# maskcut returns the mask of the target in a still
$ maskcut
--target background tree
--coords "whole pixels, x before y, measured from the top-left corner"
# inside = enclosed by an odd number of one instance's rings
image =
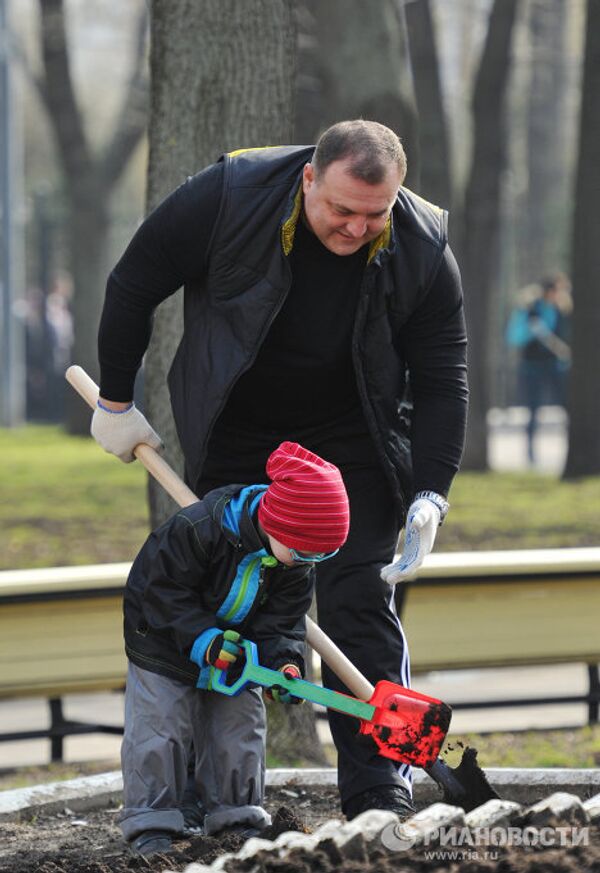
[[[600,90],[600,1],[587,0],[586,38],[579,131],[579,153],[575,195],[575,207],[572,240],[572,274],[574,297],[574,307],[572,341],[572,363],[568,409],[570,418],[569,433],[569,447],[565,473],[566,478],[600,474],[600,394],[597,383],[597,375],[600,370],[600,312],[598,289],[600,270],[600,237],[597,212],[598,197],[600,192],[600,103],[598,97]]]
[[[39,0],[41,46],[44,72],[35,80],[53,130],[63,172],[68,211],[69,262],[74,289],[73,303],[74,331],[73,358],[97,379],[98,372],[96,338],[106,276],[110,218],[109,208],[112,194],[146,128],[147,92],[144,51],[146,27],[145,15],[140,18],[137,37],[137,46],[130,78],[112,133],[99,151],[95,151],[86,132],[83,114],[75,95],[66,29],[66,16],[63,0]],[[89,428],[89,414],[71,391],[68,395],[68,428],[71,433],[86,434]]]
[[[151,7],[151,107],[149,131],[148,210],[153,208],[188,176],[217,159],[221,153],[237,148],[292,142],[296,46],[296,25],[292,0],[208,0],[201,4],[180,0],[154,0]],[[182,296],[180,291],[158,308],[145,370],[145,405],[150,418],[167,445],[167,460],[181,472],[183,465],[171,412],[166,377],[182,331]],[[279,759],[287,762],[301,758],[323,765],[325,761],[316,730],[312,707],[269,707],[269,749]],[[174,505],[154,481],[149,481],[152,524],[157,525],[173,511]]]
[[[309,49],[302,56],[310,65],[309,94],[310,116],[299,99],[299,118],[296,130],[303,141],[314,142],[323,129],[340,120],[361,117],[382,122],[400,133],[408,158],[408,173],[406,185],[418,188],[419,163],[416,112],[412,87],[407,35],[403,11],[394,0],[379,0],[376,15],[372,6],[362,0],[311,0],[304,4],[303,17],[309,16],[312,20]]]
[[[490,16],[485,44],[476,78],[472,101],[473,141],[471,168],[465,192],[462,219],[454,226],[456,232],[451,240],[457,253],[462,273],[469,331],[470,389],[470,412],[463,466],[468,469],[483,470],[487,468],[487,413],[489,406],[490,311],[492,291],[497,283],[501,177],[506,164],[507,122],[504,108],[510,65],[511,40],[518,4],[517,0],[495,0]]]
[[[561,218],[566,218],[564,205],[568,200],[568,160],[566,150],[565,102],[566,26],[567,10],[565,0],[530,0],[528,18],[526,22],[530,75],[526,90],[527,97],[525,118],[527,187],[521,203],[522,229],[520,252],[520,285],[526,285],[537,280],[560,265],[561,243],[565,229],[560,226]]]
[[[209,0],[201,5],[181,0],[153,0],[151,14],[149,157],[147,188],[147,212],[151,211],[168,193],[200,169],[215,161],[221,153],[241,147],[251,147],[292,141],[296,43],[296,29],[291,0],[250,0],[242,5],[232,0]],[[152,339],[145,365],[145,407],[167,446],[167,460],[182,474],[183,461],[171,412],[166,378],[182,332],[182,294],[178,292],[158,308]],[[152,525],[160,523],[174,511],[174,504],[153,481],[149,482]]]
[[[405,5],[406,22],[409,40],[410,59],[414,83],[415,101],[418,112],[418,150],[421,157],[419,193],[427,199],[443,208],[452,210],[452,199],[451,162],[448,127],[443,100],[439,59],[437,49],[437,39],[429,0],[419,0]]]

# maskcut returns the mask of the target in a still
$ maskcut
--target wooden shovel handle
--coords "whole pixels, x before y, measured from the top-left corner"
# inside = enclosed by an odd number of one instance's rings
[[[370,683],[322,630],[307,615],[306,619],[307,641],[354,695],[363,700],[369,700],[375,689]],[[133,453],[146,469],[162,486],[169,495],[182,507],[188,506],[198,501],[198,498],[169,465],[154,449],[142,443],[134,448]],[[99,394],[99,388],[80,366],[74,365],[68,368],[65,375],[66,379],[91,407],[95,409]]]
[[[198,501],[198,497],[194,494],[163,458],[152,448],[141,442],[133,449],[133,453],[148,471],[163,487],[172,498],[182,507],[188,506]],[[67,369],[65,376],[67,380],[91,407],[95,409],[99,394],[99,388],[89,376],[81,367],[74,365]]]

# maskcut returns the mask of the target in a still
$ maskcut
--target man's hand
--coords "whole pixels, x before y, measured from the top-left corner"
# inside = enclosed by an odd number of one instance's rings
[[[207,663],[216,669],[225,671],[231,667],[243,653],[243,650],[239,644],[241,640],[240,634],[232,630],[228,630],[217,634],[213,638],[207,649],[205,657]]]
[[[279,703],[296,705],[305,702],[302,698],[295,697],[286,689],[280,686],[275,685],[265,691],[265,696],[269,699]],[[287,664],[278,669],[286,679],[298,679],[303,677],[298,666],[294,664]]]
[[[110,409],[104,405],[105,401],[100,400],[93,414],[91,425],[91,433],[94,438],[105,451],[114,454],[124,462],[129,463],[134,460],[133,449],[140,443],[146,444],[158,451],[164,450],[164,446],[161,439],[143,415],[133,403],[122,410]]]
[[[421,565],[424,559],[432,550],[437,532],[441,519],[440,509],[428,499],[421,498],[414,501],[409,508],[405,530],[405,536],[403,552],[397,561],[384,567],[381,571],[381,578],[392,585],[412,576]]]

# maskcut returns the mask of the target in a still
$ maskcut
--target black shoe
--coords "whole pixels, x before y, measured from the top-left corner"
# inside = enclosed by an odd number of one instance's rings
[[[148,856],[161,853],[168,853],[172,848],[172,833],[160,830],[149,830],[141,832],[130,844],[130,850],[136,855]]]
[[[184,832],[198,833],[202,830],[205,814],[204,810],[197,804],[190,803],[181,807],[180,810],[183,816],[184,824]]]
[[[401,820],[405,820],[416,812],[412,799],[407,789],[399,785],[385,785],[374,787],[354,796],[344,805],[343,811],[349,821],[369,809],[388,810],[395,812]]]

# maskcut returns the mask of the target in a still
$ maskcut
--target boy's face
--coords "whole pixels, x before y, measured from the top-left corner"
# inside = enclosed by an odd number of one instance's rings
[[[294,566],[296,562],[291,554],[290,549],[269,534],[267,534],[270,550],[273,556],[281,563],[287,566]]]
[[[295,555],[290,548],[286,546],[269,534],[267,534],[270,549],[273,556],[281,563],[287,566],[295,566],[301,563],[309,563],[318,562],[337,553],[337,550],[327,555],[320,553],[316,554],[308,552],[295,550]]]

